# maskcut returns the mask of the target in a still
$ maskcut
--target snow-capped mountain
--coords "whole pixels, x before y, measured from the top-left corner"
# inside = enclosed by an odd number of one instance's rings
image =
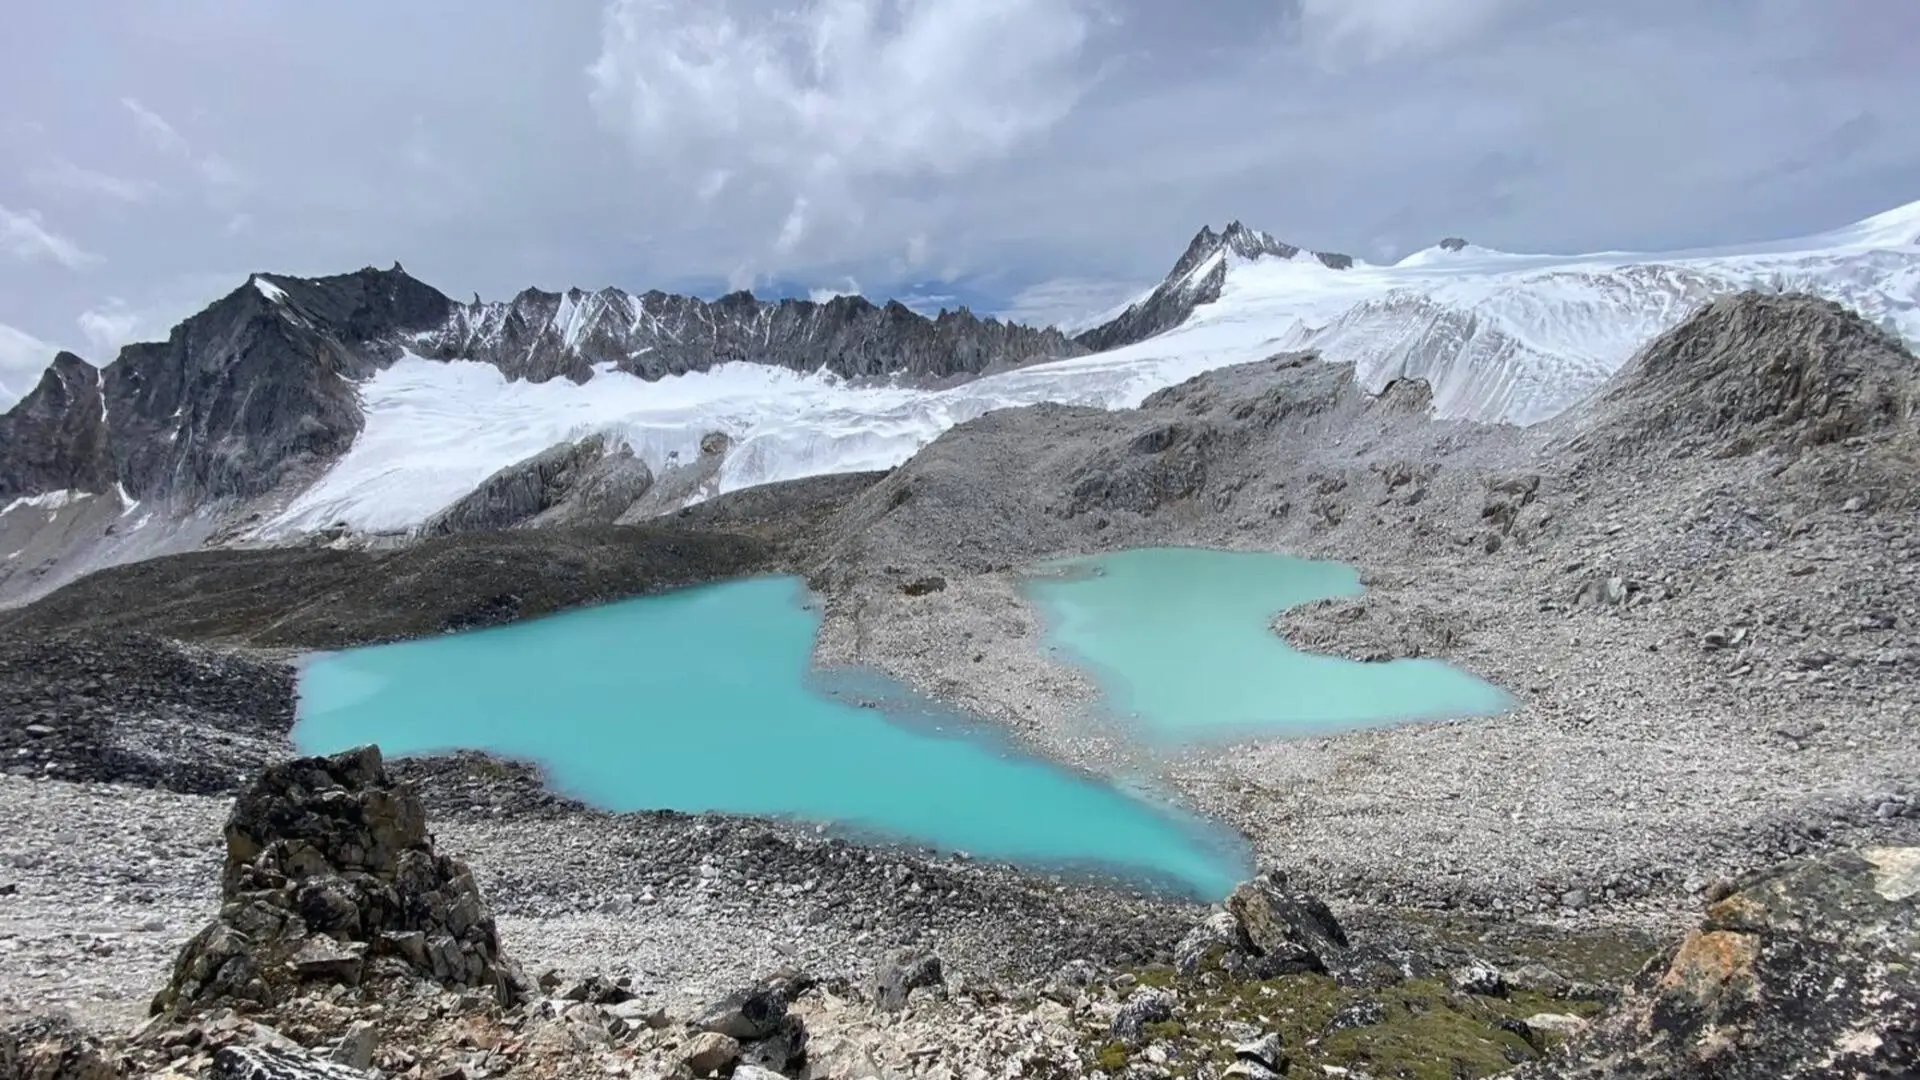
[[[1221,298],[1229,269],[1236,264],[1266,260],[1269,264],[1290,263],[1300,258],[1328,270],[1341,271],[1351,268],[1356,260],[1342,253],[1306,252],[1269,234],[1234,221],[1218,234],[1204,226],[1162,282],[1144,298],[1080,334],[1075,341],[1093,351],[1105,351],[1138,342],[1183,324],[1199,307],[1217,302]]]
[[[710,302],[659,293],[526,291],[508,302],[459,304],[395,267],[314,280],[259,274],[157,343],[130,346],[102,370],[65,354],[0,422],[0,591],[34,562],[57,518],[61,553],[92,536],[115,561],[155,551],[134,538],[168,528],[166,545],[198,544],[209,535],[270,542],[331,528],[382,532],[412,530],[507,467],[586,436],[635,460],[621,475],[677,476],[650,495],[649,513],[733,488],[824,473],[892,467],[951,426],[993,409],[1048,401],[1118,408],[1209,369],[1306,348],[1351,364],[1371,389],[1403,376],[1427,379],[1441,416],[1527,424],[1551,417],[1588,394],[1648,342],[1713,298],[1749,289],[1808,292],[1845,304],[1910,342],[1920,342],[1920,202],[1816,237],[1662,254],[1515,255],[1450,239],[1388,267],[1301,249],[1238,223],[1199,233],[1157,289],[1077,339],[955,312],[932,318],[859,299],[763,302],[741,292]]]
[[[1851,227],[1804,239],[1667,255],[1524,256],[1491,251],[1453,238],[1387,267],[1300,249],[1238,223],[1200,233],[1154,293],[1110,322],[1075,339],[1084,347],[1130,337],[1179,313],[1174,327],[1119,347],[991,374],[943,389],[850,384],[828,371],[790,371],[737,362],[653,382],[609,368],[582,385],[513,381],[495,366],[403,359],[362,386],[368,425],[349,454],[269,525],[269,532],[302,532],[338,522],[369,530],[406,529],[502,468],[554,444],[605,431],[656,469],[697,458],[704,434],[722,432],[732,445],[705,491],[718,492],[823,473],[891,467],[951,426],[995,409],[1047,401],[1110,408],[1135,406],[1150,393],[1208,370],[1303,348],[1355,365],[1363,383],[1376,390],[1397,377],[1426,378],[1440,416],[1525,424],[1551,417],[1596,388],[1645,344],[1714,298],[1750,289],[1809,292],[1844,303],[1912,342],[1920,335],[1920,202]]]
[[[1108,324],[1079,336],[1078,342],[1096,348],[1126,341],[1115,358],[1161,357],[1174,368],[1191,371],[1194,358],[1233,363],[1294,349],[1317,349],[1326,360],[1354,363],[1363,383],[1375,389],[1400,376],[1428,379],[1439,415],[1490,422],[1535,423],[1568,407],[1621,367],[1637,349],[1715,297],[1750,289],[1806,292],[1842,303],[1909,341],[1920,341],[1920,201],[1850,226],[1816,236],[1723,248],[1655,254],[1612,252],[1573,256],[1519,255],[1490,250],[1453,237],[1386,267],[1330,255],[1308,255],[1236,224],[1219,234],[1204,229],[1154,293]],[[1176,330],[1139,334],[1181,311]]]

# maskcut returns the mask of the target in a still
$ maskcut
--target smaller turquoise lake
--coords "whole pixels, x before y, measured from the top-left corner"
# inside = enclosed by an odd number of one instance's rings
[[[303,665],[294,741],[304,753],[328,753],[372,742],[393,756],[477,749],[540,763],[555,788],[605,810],[717,811],[824,822],[982,856],[1056,868],[1116,871],[1207,899],[1222,897],[1250,868],[1237,836],[1165,804],[1024,755],[977,724],[874,675],[812,672],[809,661],[819,622],[796,579],[767,577],[687,589],[490,629],[319,655]]]
[[[1369,663],[1293,650],[1271,627],[1276,614],[1317,599],[1356,596],[1363,592],[1356,570],[1344,564],[1262,553],[1186,548],[1154,548],[1048,562],[1024,586],[1045,615],[1045,639],[1097,681],[1107,712],[1128,721],[1141,735],[1166,742],[1190,742],[1252,734],[1308,735],[1414,720],[1492,715],[1511,706],[1503,690],[1440,661],[1418,658]]]

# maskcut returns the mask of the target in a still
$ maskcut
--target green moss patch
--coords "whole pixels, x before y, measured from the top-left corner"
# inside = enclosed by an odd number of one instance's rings
[[[1179,998],[1174,1019],[1146,1027],[1145,1038],[1166,1048],[1169,1071],[1176,1077],[1196,1076],[1205,1062],[1217,1067],[1232,1060],[1233,1046],[1271,1031],[1281,1034],[1294,1075],[1320,1075],[1322,1064],[1353,1068],[1382,1079],[1451,1080],[1493,1076],[1540,1056],[1548,1042],[1525,1034],[1524,1019],[1542,1012],[1589,1016],[1600,1009],[1596,1003],[1558,999],[1528,991],[1515,991],[1504,998],[1458,994],[1442,979],[1413,980],[1375,991],[1343,987],[1327,976],[1306,974],[1263,980],[1231,981],[1216,975],[1187,978],[1152,969],[1134,973],[1143,983],[1173,990]],[[1111,1040],[1104,1030],[1088,1029],[1089,1059],[1110,1076],[1121,1071],[1135,1049]],[[1377,1015],[1378,1023],[1329,1030],[1344,1010],[1347,1017]]]

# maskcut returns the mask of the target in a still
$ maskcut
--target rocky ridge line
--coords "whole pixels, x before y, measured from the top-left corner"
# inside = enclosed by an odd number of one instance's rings
[[[72,353],[60,353],[37,387],[0,418],[0,503],[60,489],[100,494],[120,490],[133,501],[171,504],[175,510],[261,496],[286,484],[300,485],[349,446],[363,423],[353,385],[408,354],[491,363],[511,379],[584,381],[605,366],[651,380],[739,361],[855,376],[903,375],[939,378],[969,375],[1082,351],[1060,334],[977,317],[963,308],[928,318],[894,301],[881,308],[861,298],[761,301],[742,291],[711,302],[653,291],[638,297],[616,290],[559,294],[528,290],[509,303],[460,305],[395,266],[317,278],[260,274],[174,328],[166,342],[127,345],[116,359],[97,370]]]

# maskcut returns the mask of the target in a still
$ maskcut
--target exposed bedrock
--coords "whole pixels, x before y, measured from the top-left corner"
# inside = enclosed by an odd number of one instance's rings
[[[612,523],[655,484],[652,470],[624,445],[610,446],[606,436],[595,434],[574,442],[558,444],[489,476],[476,490],[435,514],[420,529],[427,537],[498,529]]]

